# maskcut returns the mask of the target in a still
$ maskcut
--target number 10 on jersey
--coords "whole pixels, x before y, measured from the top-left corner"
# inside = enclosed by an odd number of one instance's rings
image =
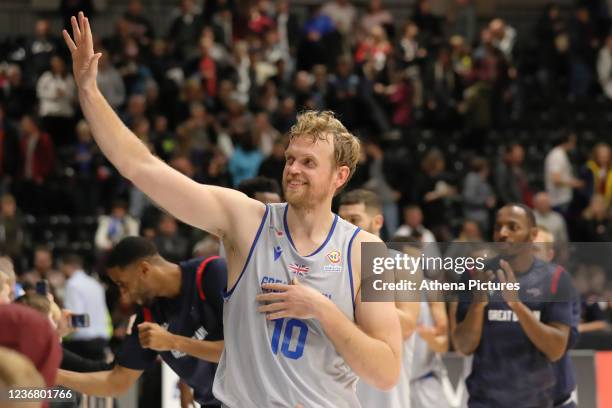
[[[276,319],[274,329],[271,341],[271,349],[274,354],[278,354],[279,348],[279,344],[282,334],[282,338],[281,352],[285,357],[293,359],[298,359],[302,357],[308,332],[308,327],[304,322],[298,319]],[[291,341],[294,337],[297,333],[297,343],[293,349],[291,349]]]

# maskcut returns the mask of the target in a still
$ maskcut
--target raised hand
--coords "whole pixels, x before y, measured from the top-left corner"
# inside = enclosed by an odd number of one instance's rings
[[[73,74],[77,85],[80,89],[95,88],[97,75],[98,61],[102,54],[100,53],[94,53],[93,44],[93,39],[89,22],[82,12],[78,13],[78,21],[74,15],[71,19],[73,33],[71,38],[70,34],[65,30],[63,30],[63,37],[71,53],[73,64]]]

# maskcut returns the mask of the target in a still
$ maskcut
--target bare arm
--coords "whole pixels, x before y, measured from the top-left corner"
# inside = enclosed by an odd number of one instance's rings
[[[606,330],[609,328],[609,324],[606,321],[600,320],[596,321],[588,322],[584,323],[580,323],[578,329],[580,333],[602,330]]]
[[[470,355],[475,351],[479,344],[481,339],[484,319],[484,311],[487,304],[480,302],[474,302],[470,304],[464,320],[456,324],[453,336],[456,343],[455,345],[458,351],[465,355]]]
[[[554,322],[546,324],[539,321],[530,309],[521,302],[517,302],[511,305],[512,310],[516,313],[520,324],[526,335],[535,346],[539,350],[546,355],[549,360],[554,362],[560,359],[566,351],[567,342],[569,337],[569,326],[559,323]]]
[[[117,365],[112,370],[87,373],[81,373],[64,370],[59,370],[55,384],[63,386],[88,395],[99,396],[118,396],[127,392],[140,376],[143,372],[140,370],[133,370]]]
[[[396,302],[396,311],[398,315],[400,324],[402,339],[407,340],[415,331],[420,310],[420,303],[415,301],[413,302]]]
[[[248,198],[243,194],[234,190],[199,184],[175,170],[153,155],[143,143],[123,124],[97,88],[96,81],[98,60],[101,54],[94,54],[92,35],[88,20],[79,12],[79,22],[73,17],[72,21],[74,42],[65,30],[63,35],[73,57],[73,71],[78,88],[78,94],[83,112],[91,128],[93,136],[104,155],[109,159],[122,175],[131,181],[142,191],[159,205],[181,220],[232,242],[233,238],[225,236],[236,232],[236,220],[241,219],[241,231],[250,237],[254,234],[264,210],[263,204]],[[253,228],[253,234],[243,230]]]
[[[397,382],[399,377],[401,356],[402,330],[397,317],[397,310],[394,302],[361,302],[361,289],[357,291],[355,302],[355,321],[356,325],[351,322],[335,307],[335,312],[321,312],[320,320],[324,329],[336,348],[356,374],[375,387],[382,389],[391,389]],[[360,232],[353,243],[351,257],[354,277],[361,277],[361,242],[381,242],[378,238],[365,232]]]
[[[173,335],[173,344],[172,349],[183,352],[187,354],[209,362],[218,363],[224,347],[224,341],[211,341],[194,339],[183,336]]]
[[[417,330],[420,336],[424,339],[428,346],[433,352],[440,353],[444,353],[448,351],[449,347],[448,324],[448,318],[447,316],[444,302],[429,302],[428,305],[430,307],[434,325],[433,327],[420,326]]]
[[[224,341],[214,341],[194,339],[171,333],[157,324],[149,322],[145,322],[138,325],[138,335],[141,346],[147,348],[160,352],[162,351],[175,350],[179,351],[206,361],[218,363],[224,346]]]

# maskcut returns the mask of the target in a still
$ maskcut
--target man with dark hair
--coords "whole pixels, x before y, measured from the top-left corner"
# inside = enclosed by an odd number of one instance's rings
[[[261,176],[257,176],[249,179],[244,180],[238,185],[237,189],[247,195],[248,197],[253,198],[265,204],[270,203],[277,203],[281,202],[281,191],[277,181],[273,179]]]
[[[361,405],[365,407],[376,406],[383,406],[389,408],[409,408],[411,396],[410,389],[411,369],[415,346],[415,336],[413,336],[419,313],[420,302],[397,302],[396,303],[396,311],[401,325],[403,341],[401,374],[399,384],[392,389],[387,391],[379,390],[363,381],[358,382],[357,392]],[[340,204],[338,212],[340,217],[362,229],[377,236],[380,236],[384,221],[382,200],[374,192],[364,189],[357,189],[344,193],[340,199]]]
[[[64,307],[75,314],[88,314],[90,318],[90,327],[83,328],[73,335],[64,344],[66,348],[79,355],[94,360],[105,360],[109,337],[108,318],[109,314],[106,303],[105,290],[98,280],[84,272],[81,256],[69,253],[63,256],[59,263],[60,269],[66,278],[66,284],[64,296]]]
[[[111,251],[107,259],[108,276],[118,285],[122,295],[139,305],[135,321],[128,336],[117,355],[115,366],[112,370],[86,374],[60,370],[57,383],[90,395],[103,396],[119,395],[127,391],[159,354],[184,382],[193,387],[195,400],[204,407],[217,407],[218,403],[211,392],[215,370],[223,349],[223,326],[222,321],[223,293],[227,280],[226,262],[219,257],[199,258],[177,264],[171,263],[160,256],[154,244],[143,237],[128,237],[119,242]]]
[[[487,287],[462,294],[457,309],[457,323],[453,331],[453,340],[458,351],[465,355],[474,354],[472,371],[466,382],[469,394],[468,406],[472,408],[489,407],[515,407],[518,400],[525,407],[552,407],[555,382],[552,363],[560,359],[566,351],[572,324],[571,293],[571,283],[567,274],[560,268],[534,256],[533,244],[538,232],[533,211],[523,204],[507,204],[497,212],[493,240],[499,244],[497,248],[501,255],[487,262],[486,270],[464,273],[461,279],[464,284],[489,283],[496,285],[491,290]],[[520,284],[517,291],[500,285],[509,283]]]

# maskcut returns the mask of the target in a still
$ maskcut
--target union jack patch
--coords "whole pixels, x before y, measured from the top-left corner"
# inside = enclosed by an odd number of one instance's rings
[[[288,268],[292,271],[291,272],[299,276],[305,276],[309,271],[309,267],[305,265],[301,264],[290,264]]]

